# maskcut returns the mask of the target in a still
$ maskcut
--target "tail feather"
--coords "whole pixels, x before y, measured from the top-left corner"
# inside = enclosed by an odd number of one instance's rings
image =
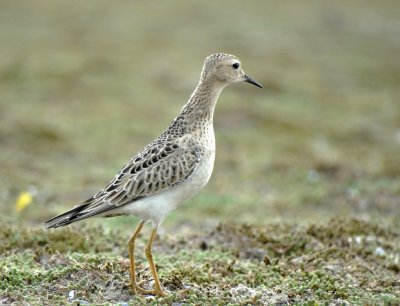
[[[67,225],[76,221],[80,220],[79,215],[88,205],[79,205],[66,212],[56,216],[44,222],[45,227],[48,228],[55,228]]]
[[[111,210],[117,207],[111,203],[105,202],[100,198],[93,197],[79,205],[66,212],[56,216],[46,221],[44,224],[46,228],[54,228],[61,227],[80,220],[95,216],[102,216],[106,212]]]

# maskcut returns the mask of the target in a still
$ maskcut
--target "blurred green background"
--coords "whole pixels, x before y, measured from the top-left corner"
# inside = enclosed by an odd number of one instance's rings
[[[162,131],[177,114],[197,84],[204,58],[214,52],[230,53],[240,57],[246,72],[265,87],[261,90],[246,84],[237,84],[226,89],[220,97],[215,116],[217,155],[213,177],[204,191],[167,218],[164,228],[191,231],[213,226],[220,221],[246,222],[257,224],[285,221],[300,223],[314,221],[320,222],[338,216],[352,216],[396,227],[400,226],[400,60],[400,27],[398,19],[399,1],[349,1],[340,3],[321,1],[225,1],[211,2],[189,1],[0,1],[0,206],[3,217],[39,225],[46,219],[79,203],[104,186],[133,155]],[[133,230],[132,218],[114,218],[89,222]],[[33,202],[20,212],[16,212],[16,202],[23,191],[33,195]]]

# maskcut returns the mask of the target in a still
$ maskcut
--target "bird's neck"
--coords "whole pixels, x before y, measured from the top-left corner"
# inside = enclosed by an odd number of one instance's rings
[[[206,120],[212,123],[215,106],[219,96],[224,86],[219,83],[214,81],[200,80],[200,81],[196,88],[192,94],[189,100],[183,108],[181,114],[185,114],[188,119],[195,121],[202,120]]]

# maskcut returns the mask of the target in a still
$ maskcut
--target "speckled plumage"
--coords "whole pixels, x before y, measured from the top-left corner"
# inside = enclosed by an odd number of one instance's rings
[[[235,56],[221,53],[216,53],[206,58],[201,75],[200,81],[187,103],[165,131],[130,160],[106,187],[92,197],[70,210],[49,220],[45,224],[49,229],[63,226],[84,219],[95,216],[135,215],[141,218],[142,222],[132,238],[130,244],[132,288],[134,291],[147,292],[136,285],[134,273],[134,261],[132,257],[134,240],[144,222],[152,221],[154,229],[154,234],[149,242],[153,240],[157,229],[168,213],[190,198],[207,184],[212,172],[215,158],[215,142],[213,126],[213,117],[215,105],[222,90],[225,86],[240,81],[245,81],[261,87],[259,84],[244,74],[239,61]],[[154,268],[152,272],[156,282],[156,294],[163,294]]]

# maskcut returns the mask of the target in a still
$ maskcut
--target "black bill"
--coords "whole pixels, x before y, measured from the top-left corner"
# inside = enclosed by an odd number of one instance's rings
[[[245,80],[244,81],[254,85],[260,88],[262,88],[262,85],[261,85],[253,79],[250,77],[246,75],[244,76]]]

